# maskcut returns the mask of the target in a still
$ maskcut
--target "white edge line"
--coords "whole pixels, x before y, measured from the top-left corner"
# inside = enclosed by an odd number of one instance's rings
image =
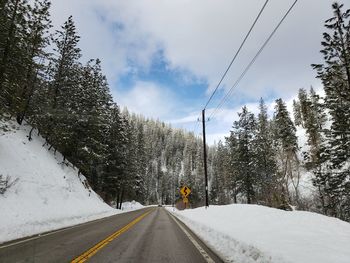
[[[185,234],[198,250],[200,253],[208,263],[215,263],[215,262],[207,253],[200,245],[191,235],[178,221],[175,217],[175,216],[170,213],[169,213],[173,219]]]

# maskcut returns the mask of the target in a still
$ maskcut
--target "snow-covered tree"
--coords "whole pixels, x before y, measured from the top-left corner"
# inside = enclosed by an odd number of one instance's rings
[[[247,203],[249,204],[255,202],[256,198],[257,172],[255,168],[256,166],[256,153],[254,147],[254,142],[256,135],[256,120],[253,113],[249,112],[246,106],[242,107],[242,112],[238,113],[239,117],[239,120],[234,122],[231,132],[230,140],[236,140],[238,144],[233,144],[237,147],[235,149],[231,149],[231,151],[235,151],[235,159],[233,160],[233,164],[236,170],[237,171],[235,175],[237,176],[236,181],[237,186],[240,192],[245,194],[244,195]]]
[[[324,57],[324,64],[314,64],[313,66],[317,71],[317,77],[321,79],[325,92],[325,104],[331,117],[331,127],[327,135],[329,141],[322,154],[323,160],[326,166],[326,170],[316,173],[315,184],[319,187],[321,197],[326,213],[335,216],[348,220],[350,217],[350,174],[349,170],[350,150],[350,40],[350,9],[343,11],[343,6],[336,3],[332,5],[334,16],[324,22],[328,32],[323,33],[322,49],[321,52]]]
[[[280,202],[283,203],[287,201],[292,202],[292,196],[289,190],[291,184],[294,189],[295,198],[298,203],[299,199],[298,189],[300,177],[299,162],[297,154],[298,148],[296,133],[296,129],[289,115],[285,102],[281,99],[277,99],[276,101],[274,121],[274,128],[275,138],[277,145],[278,152],[277,155],[278,174],[282,196]],[[288,198],[288,200],[284,199]],[[282,197],[285,196],[286,198]]]
[[[256,137],[255,141],[254,146],[256,153],[256,170],[258,183],[257,192],[257,198],[259,202],[264,203],[268,205],[273,206],[273,197],[276,193],[277,177],[276,152],[275,146],[273,142],[273,133],[271,128],[271,124],[268,118],[267,108],[263,100],[260,100],[259,109],[260,111],[258,115],[257,122],[257,126]]]

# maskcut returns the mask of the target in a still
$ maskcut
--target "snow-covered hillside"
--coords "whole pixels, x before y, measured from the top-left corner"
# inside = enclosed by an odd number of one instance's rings
[[[43,147],[45,141],[40,137],[33,135],[33,140],[29,141],[27,137],[30,126],[19,127],[14,123],[9,123],[10,132],[0,132],[0,176],[7,177],[13,184],[4,194],[0,194],[0,243],[5,241],[84,222],[118,213],[119,212],[109,206],[93,191],[87,186],[84,176],[78,176],[77,170],[62,163],[62,155],[49,151],[47,146]]]
[[[200,237],[218,252],[229,262],[252,263],[350,263],[350,224],[341,220],[314,213],[298,211],[286,211],[255,205],[238,205],[211,206],[207,209],[201,208],[179,211],[172,208],[167,208],[187,225]]]

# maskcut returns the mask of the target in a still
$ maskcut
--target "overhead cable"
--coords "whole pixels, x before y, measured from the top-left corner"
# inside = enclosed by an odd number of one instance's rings
[[[249,36],[256,24],[266,6],[269,1],[270,0],[266,0],[260,11],[254,21],[248,32],[245,37],[236,53],[228,66],[226,70],[222,76],[214,91],[213,91],[204,108],[205,110],[208,105],[216,92],[221,84],[226,75],[231,67],[233,63],[236,59],[242,48]]]
[[[243,78],[252,65],[253,65],[258,57],[264,49],[269,42],[280,26],[291,11],[297,2],[299,0],[295,0],[288,10],[287,11],[274,29],[256,54],[250,62],[236,81],[230,89],[226,94],[212,113],[209,118],[210,119],[217,113],[219,109],[228,99],[232,93],[234,89],[239,83]]]

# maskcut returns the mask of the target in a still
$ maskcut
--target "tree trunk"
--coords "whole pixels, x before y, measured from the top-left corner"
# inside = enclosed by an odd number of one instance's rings
[[[122,209],[122,206],[124,194],[124,186],[121,191],[120,204],[119,208],[120,207],[119,209]]]
[[[28,140],[31,141],[32,139],[32,133],[34,129],[34,127],[32,127],[30,131],[28,136]]]
[[[117,197],[116,202],[116,209],[119,209],[119,203],[120,199],[119,190],[118,188],[116,196]]]
[[[321,202],[322,208],[324,215],[327,215],[327,210],[325,204],[324,197],[324,193],[322,191],[320,186],[318,186],[318,189]]]
[[[250,174],[249,176],[247,172],[246,175],[246,191],[247,203],[250,204],[251,204],[251,189]]]

